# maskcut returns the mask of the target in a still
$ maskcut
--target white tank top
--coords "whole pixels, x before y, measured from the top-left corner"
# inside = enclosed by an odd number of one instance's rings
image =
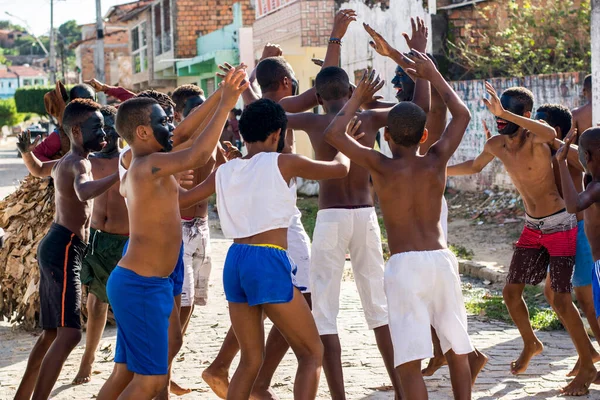
[[[225,237],[232,239],[249,237],[270,230],[289,227],[291,217],[296,213],[296,194],[295,185],[290,186],[283,178],[279,169],[278,162],[279,153],[270,152],[258,154],[249,159],[234,159],[219,167],[216,173],[216,190],[220,221],[222,230]]]

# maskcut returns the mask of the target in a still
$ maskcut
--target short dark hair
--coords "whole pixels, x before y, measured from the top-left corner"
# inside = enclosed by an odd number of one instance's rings
[[[94,99],[95,93],[94,89],[90,85],[84,84],[77,84],[70,89],[69,94],[69,98],[71,101],[82,98],[85,99]]]
[[[201,88],[196,85],[190,84],[180,85],[172,94],[172,99],[175,104],[174,110],[177,112],[182,113],[185,107],[187,101],[190,97],[197,96],[204,97],[204,92]]]
[[[268,99],[260,99],[247,106],[242,113],[239,123],[239,127],[240,133],[244,141],[250,143],[259,142],[263,142],[273,133],[280,129],[282,135],[285,135],[287,124],[287,118],[284,109],[277,103]]]
[[[534,100],[533,93],[529,90],[523,87],[511,87],[503,92],[502,96],[514,97],[520,102],[524,109],[523,113],[524,112],[530,112],[533,110],[533,106]]]
[[[333,66],[322,68],[315,78],[315,86],[317,94],[325,101],[337,100],[348,97],[350,91],[350,82],[347,73],[341,68]]]
[[[585,90],[590,91],[592,90],[592,74],[588,75],[584,78],[584,83],[583,85]]]
[[[388,131],[394,143],[406,147],[411,147],[419,144],[424,132],[427,118],[427,114],[418,106],[411,102],[403,101],[393,107],[388,114]]]
[[[143,97],[134,97],[120,104],[116,117],[115,128],[120,137],[129,143],[133,143],[135,136],[135,132],[138,126],[146,126],[150,124],[151,107],[156,104],[160,105],[156,100],[150,97]]]
[[[536,111],[536,113],[544,113],[545,115],[543,119],[551,126],[556,129],[557,125],[561,130],[563,137],[566,136],[571,129],[572,125],[572,115],[569,109],[559,104],[544,104],[539,107]]]
[[[103,116],[111,116],[115,117],[117,114],[117,110],[115,107],[108,105],[101,107],[100,112],[101,112]]]
[[[136,97],[140,97],[144,98],[144,97],[153,99],[164,109],[171,107],[175,110],[175,104],[171,97],[164,93],[155,90],[149,89],[151,90],[146,90],[141,92],[136,95]]]
[[[66,134],[72,139],[72,128],[81,124],[90,117],[91,114],[101,110],[101,105],[90,99],[78,98],[68,103],[63,113],[62,123],[62,127]]]
[[[256,79],[263,93],[275,91],[279,88],[280,82],[286,77],[291,79],[293,74],[289,66],[283,57],[278,56],[276,57],[269,57],[262,60],[256,67]]]
[[[600,127],[592,127],[584,131],[581,135],[579,139],[579,147],[583,150],[590,153],[597,152],[600,148]]]

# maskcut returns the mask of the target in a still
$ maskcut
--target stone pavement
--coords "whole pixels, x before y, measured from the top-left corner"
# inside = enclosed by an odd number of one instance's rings
[[[533,360],[527,374],[517,377],[508,373],[509,363],[518,356],[522,345],[516,329],[504,323],[480,321],[471,316],[469,328],[476,347],[490,356],[490,361],[479,378],[473,393],[473,399],[546,399],[559,397],[557,389],[567,383],[565,375],[575,362],[575,350],[565,331],[540,332],[539,336],[546,346],[544,353]],[[182,399],[217,399],[201,379],[200,374],[216,354],[229,325],[228,314],[221,281],[223,262],[230,242],[222,238],[219,232],[213,230],[213,268],[208,306],[195,308],[182,350],[174,364],[174,379],[183,386],[192,388],[193,392]],[[353,281],[344,281],[342,287],[341,309],[339,325],[343,351],[343,360],[346,388],[349,400],[366,399],[393,399],[392,392],[380,392],[375,389],[389,383],[372,334],[367,328],[363,318],[359,299]],[[70,382],[76,373],[83,351],[85,337],[67,361],[52,395],[53,399],[90,399],[95,397],[104,380],[108,377],[113,366],[112,360],[116,333],[114,327],[109,327],[105,332],[97,358],[92,382],[82,386],[71,386]],[[13,397],[25,367],[28,355],[37,336],[12,328],[5,323],[0,323],[0,400],[8,399]],[[296,363],[292,353],[286,356],[273,381],[275,390],[282,399],[291,399]],[[448,370],[445,366],[433,377],[426,380],[432,400],[452,398]],[[329,399],[325,378],[322,373],[318,399]],[[591,395],[582,398],[600,398],[600,390],[594,390]]]

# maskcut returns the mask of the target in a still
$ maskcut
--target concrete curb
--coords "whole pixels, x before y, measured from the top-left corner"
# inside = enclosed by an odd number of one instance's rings
[[[459,273],[465,275],[483,280],[489,281],[493,283],[498,283],[505,282],[506,278],[506,274],[499,272],[488,267],[482,264],[469,260],[459,259]]]

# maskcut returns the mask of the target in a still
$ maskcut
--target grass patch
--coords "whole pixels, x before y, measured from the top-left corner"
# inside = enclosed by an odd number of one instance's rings
[[[465,302],[465,306],[468,313],[502,321],[508,323],[513,324],[513,323],[502,297],[501,293],[491,293],[484,289],[467,289],[463,291]],[[526,286],[523,296],[528,306],[530,316],[530,320],[534,329],[546,331],[565,329],[555,313],[547,304],[543,295],[543,289],[536,286]]]
[[[468,260],[472,260],[474,256],[474,252],[471,250],[461,245],[457,245],[450,244],[449,249],[455,254],[457,258]]]
[[[318,197],[311,197],[301,198],[299,197],[297,201],[297,206],[302,213],[301,221],[309,237],[312,241],[315,227],[317,214],[318,210]]]

